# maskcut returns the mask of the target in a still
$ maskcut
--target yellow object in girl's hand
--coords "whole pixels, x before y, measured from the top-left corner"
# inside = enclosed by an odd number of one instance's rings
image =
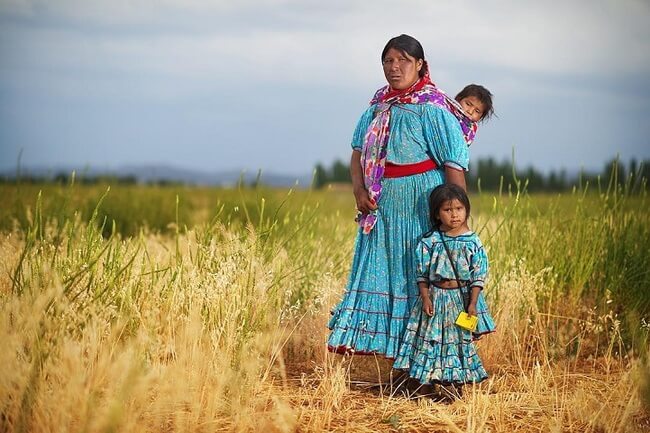
[[[460,312],[460,313],[455,322],[456,325],[467,330],[472,331],[476,329],[478,322],[478,316],[471,316],[467,313],[463,311],[464,312]]]

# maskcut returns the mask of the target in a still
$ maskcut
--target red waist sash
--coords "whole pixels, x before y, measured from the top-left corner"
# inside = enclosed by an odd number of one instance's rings
[[[418,163],[401,165],[391,163],[387,161],[385,165],[385,171],[383,177],[388,178],[392,178],[408,176],[423,173],[437,168],[437,164],[431,159],[427,159]]]

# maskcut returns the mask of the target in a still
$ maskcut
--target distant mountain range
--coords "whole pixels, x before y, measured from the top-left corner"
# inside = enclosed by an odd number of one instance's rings
[[[235,186],[241,179],[246,184],[251,184],[257,180],[258,172],[241,171],[233,170],[209,172],[180,168],[167,165],[131,165],[114,168],[85,167],[81,168],[69,166],[49,167],[20,167],[20,177],[42,178],[50,181],[61,176],[69,177],[74,170],[77,179],[102,177],[133,178],[139,183],[174,182],[195,185],[218,186]],[[260,183],[268,186],[285,187],[297,186],[303,188],[310,187],[312,180],[312,174],[294,175],[266,172],[262,171],[259,175]],[[0,176],[11,179],[16,179],[16,169],[11,170],[0,170]]]

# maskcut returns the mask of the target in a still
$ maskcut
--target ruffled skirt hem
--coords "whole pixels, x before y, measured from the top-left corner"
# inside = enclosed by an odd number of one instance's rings
[[[456,384],[479,383],[489,377],[472,343],[464,343],[460,345],[447,345],[434,343],[432,348],[427,353],[421,352],[410,353],[402,350],[396,359],[393,367],[408,372],[409,376],[423,384]]]
[[[409,376],[423,384],[440,383],[458,384],[479,383],[488,377],[472,341],[476,334],[480,335],[494,331],[495,327],[483,299],[476,303],[483,323],[474,334],[455,325],[455,319],[463,309],[462,295],[460,290],[440,289],[433,288],[430,292],[434,314],[430,317],[422,312],[422,301],[419,297],[412,310],[406,328],[404,337],[394,364],[394,368],[407,371]]]

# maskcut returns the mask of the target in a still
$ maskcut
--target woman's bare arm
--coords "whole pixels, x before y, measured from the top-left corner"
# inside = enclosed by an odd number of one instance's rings
[[[466,191],[467,190],[466,186],[465,173],[463,170],[456,169],[445,165],[444,168],[445,175],[445,179],[446,183],[452,183],[458,185]]]

